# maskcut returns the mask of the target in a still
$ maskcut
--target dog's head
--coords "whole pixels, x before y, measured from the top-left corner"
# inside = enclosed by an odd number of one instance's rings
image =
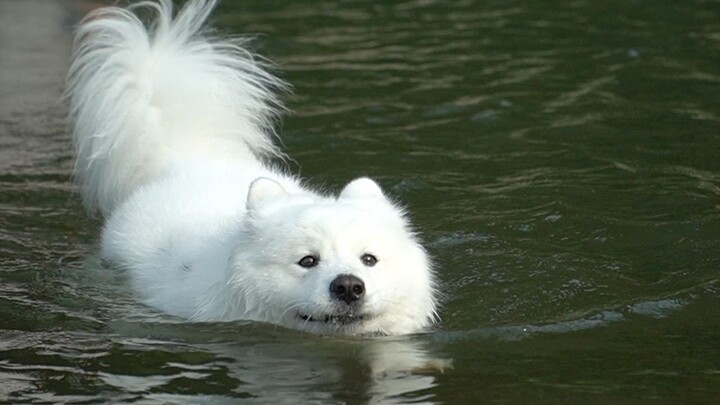
[[[251,186],[248,194],[245,233],[250,236],[234,253],[229,284],[235,290],[248,314],[259,314],[258,319],[314,333],[338,335],[379,334],[401,334],[415,332],[429,325],[435,318],[434,280],[428,257],[417,241],[402,211],[386,198],[377,184],[370,179],[360,178],[348,184],[337,198],[290,194],[278,183],[271,179],[259,178]]]

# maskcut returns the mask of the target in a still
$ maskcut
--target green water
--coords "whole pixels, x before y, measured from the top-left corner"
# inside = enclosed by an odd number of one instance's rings
[[[101,267],[96,256],[100,221],[87,218],[71,185],[72,157],[60,96],[72,24],[96,2],[77,0],[5,0],[0,3],[0,401],[11,403],[468,403],[716,403],[720,395],[720,3],[713,1],[395,1],[224,1],[213,18],[226,32],[257,34],[258,51],[276,62],[278,72],[294,86],[294,94],[285,98],[291,112],[282,123],[283,140],[294,161],[289,165],[316,185],[336,189],[353,177],[371,175],[408,207],[435,262],[445,297],[437,330],[415,336],[378,339],[329,339],[253,323],[186,324],[135,303],[119,276]]]

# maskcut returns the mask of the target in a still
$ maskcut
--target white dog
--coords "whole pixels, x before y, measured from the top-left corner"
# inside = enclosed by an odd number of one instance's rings
[[[298,179],[272,167],[267,158],[282,156],[273,143],[273,123],[280,105],[273,92],[285,85],[270,74],[234,39],[215,38],[203,28],[215,0],[190,0],[175,16],[171,0],[145,1],[128,8],[101,8],[86,18],[77,31],[68,89],[77,155],[76,176],[87,208],[100,211],[107,219],[102,236],[102,257],[127,270],[133,288],[145,303],[168,313],[197,321],[257,320],[321,334],[406,334],[428,327],[437,318],[433,275],[428,258],[410,228],[402,210],[389,201],[375,182],[363,177],[348,183],[337,197],[321,195],[304,187]],[[134,13],[140,9],[155,16],[146,27]]]

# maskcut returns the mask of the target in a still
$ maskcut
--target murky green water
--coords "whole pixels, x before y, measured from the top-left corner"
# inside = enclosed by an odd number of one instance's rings
[[[95,255],[100,221],[87,219],[70,183],[72,157],[59,96],[68,55],[70,25],[96,2],[88,0],[5,0],[0,3],[0,401],[11,403],[139,402],[148,403],[717,403],[720,393],[720,7],[714,1],[524,1],[224,1],[214,19],[228,32],[257,34],[261,51],[296,88],[282,131],[295,168],[315,184],[336,188],[357,175],[374,175],[390,193],[408,205],[436,262],[445,295],[441,326],[430,333],[402,338],[365,340],[320,338],[270,326],[246,323],[189,325],[134,303],[121,278],[100,266]]]

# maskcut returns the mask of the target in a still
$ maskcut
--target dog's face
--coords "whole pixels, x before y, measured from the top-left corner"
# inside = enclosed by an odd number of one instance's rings
[[[291,196],[277,183],[269,179],[258,179],[252,184],[248,197],[248,214],[245,231],[252,236],[246,244],[237,248],[234,256],[230,284],[249,313],[261,314],[258,319],[313,333],[339,335],[374,334],[401,334],[415,332],[429,325],[435,318],[435,303],[432,273],[427,256],[415,239],[401,211],[385,198],[376,183],[365,178],[349,183],[337,199]]]

